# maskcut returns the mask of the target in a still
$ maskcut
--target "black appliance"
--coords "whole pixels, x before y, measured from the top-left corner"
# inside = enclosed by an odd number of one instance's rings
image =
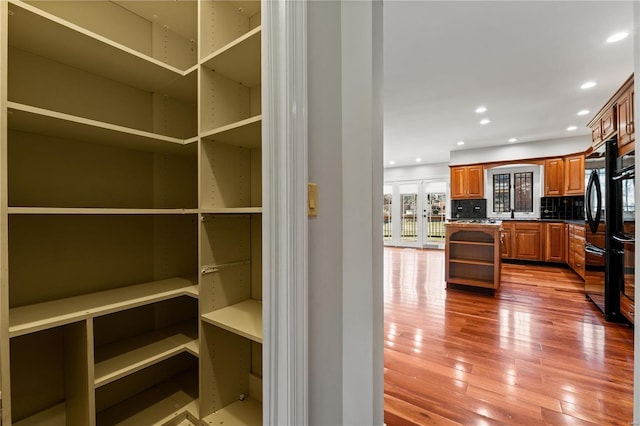
[[[586,222],[585,237],[585,295],[601,310],[608,321],[620,321],[619,308],[620,304],[618,255],[614,252],[616,244],[612,237],[620,228],[620,222],[615,211],[616,200],[619,199],[619,187],[613,179],[617,158],[617,139],[614,137],[604,143],[585,158],[585,216]]]
[[[465,200],[452,200],[452,220],[461,219],[482,219],[487,218],[486,199],[467,199]]]
[[[615,253],[619,257],[616,261],[623,272],[618,278],[621,302],[621,307],[629,304],[622,303],[622,299],[626,298],[633,303],[635,290],[635,191],[635,153],[632,151],[618,158],[617,167],[612,178],[617,185],[620,198],[615,202],[616,211],[623,226],[613,236],[613,242]],[[634,312],[620,312],[631,320]]]

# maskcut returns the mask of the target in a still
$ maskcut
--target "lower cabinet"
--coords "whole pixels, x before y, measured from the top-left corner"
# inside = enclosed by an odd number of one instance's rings
[[[506,259],[513,258],[512,242],[513,230],[513,224],[509,222],[503,222],[502,227],[500,232],[501,252],[501,258]]]
[[[568,242],[567,255],[567,263],[578,275],[584,279],[585,275],[585,232],[584,225],[570,224],[567,227],[567,238]]]
[[[622,292],[620,294],[620,311],[624,317],[628,319],[634,325],[634,316],[635,306],[634,301],[630,299]]]
[[[544,239],[544,253],[543,260],[547,262],[551,262],[564,263],[566,258],[566,223],[555,222],[551,223],[542,223]]]
[[[541,230],[539,222],[517,221],[503,221],[501,231],[501,258],[506,259],[530,260],[537,261],[542,260]]]
[[[581,224],[567,224],[560,222],[507,221],[503,221],[500,232],[501,248],[501,259],[507,259],[539,261],[558,263],[567,263],[581,278],[585,278],[585,227]]]

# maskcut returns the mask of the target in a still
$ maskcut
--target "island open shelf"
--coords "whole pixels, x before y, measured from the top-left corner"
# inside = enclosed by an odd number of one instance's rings
[[[482,288],[494,291],[499,288],[500,280],[501,257],[500,244],[500,232],[501,222],[493,223],[473,223],[451,222],[446,224],[446,243],[445,247],[447,288],[459,288],[459,286],[465,286]]]

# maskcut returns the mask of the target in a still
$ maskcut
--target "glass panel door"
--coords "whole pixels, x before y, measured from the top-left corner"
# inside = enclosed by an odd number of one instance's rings
[[[423,222],[424,236],[423,243],[424,247],[431,247],[444,248],[445,230],[445,221],[447,201],[446,196],[446,182],[423,182]]]
[[[407,246],[419,246],[418,231],[418,184],[404,184],[399,186],[401,209],[400,240],[401,244]]]
[[[383,228],[383,240],[386,242],[392,241],[393,233],[392,225],[393,209],[392,210],[393,205],[392,200],[393,200],[392,185],[384,185],[383,202],[383,213],[384,217]]]

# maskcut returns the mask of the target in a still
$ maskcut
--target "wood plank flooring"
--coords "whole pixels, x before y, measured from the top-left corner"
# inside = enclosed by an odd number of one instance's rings
[[[633,376],[633,330],[627,325],[607,323],[594,305],[585,299],[579,279],[569,268],[503,264],[501,286],[495,297],[444,289],[444,251],[385,248],[385,353],[385,422],[389,425],[544,425],[630,425],[632,420]]]

